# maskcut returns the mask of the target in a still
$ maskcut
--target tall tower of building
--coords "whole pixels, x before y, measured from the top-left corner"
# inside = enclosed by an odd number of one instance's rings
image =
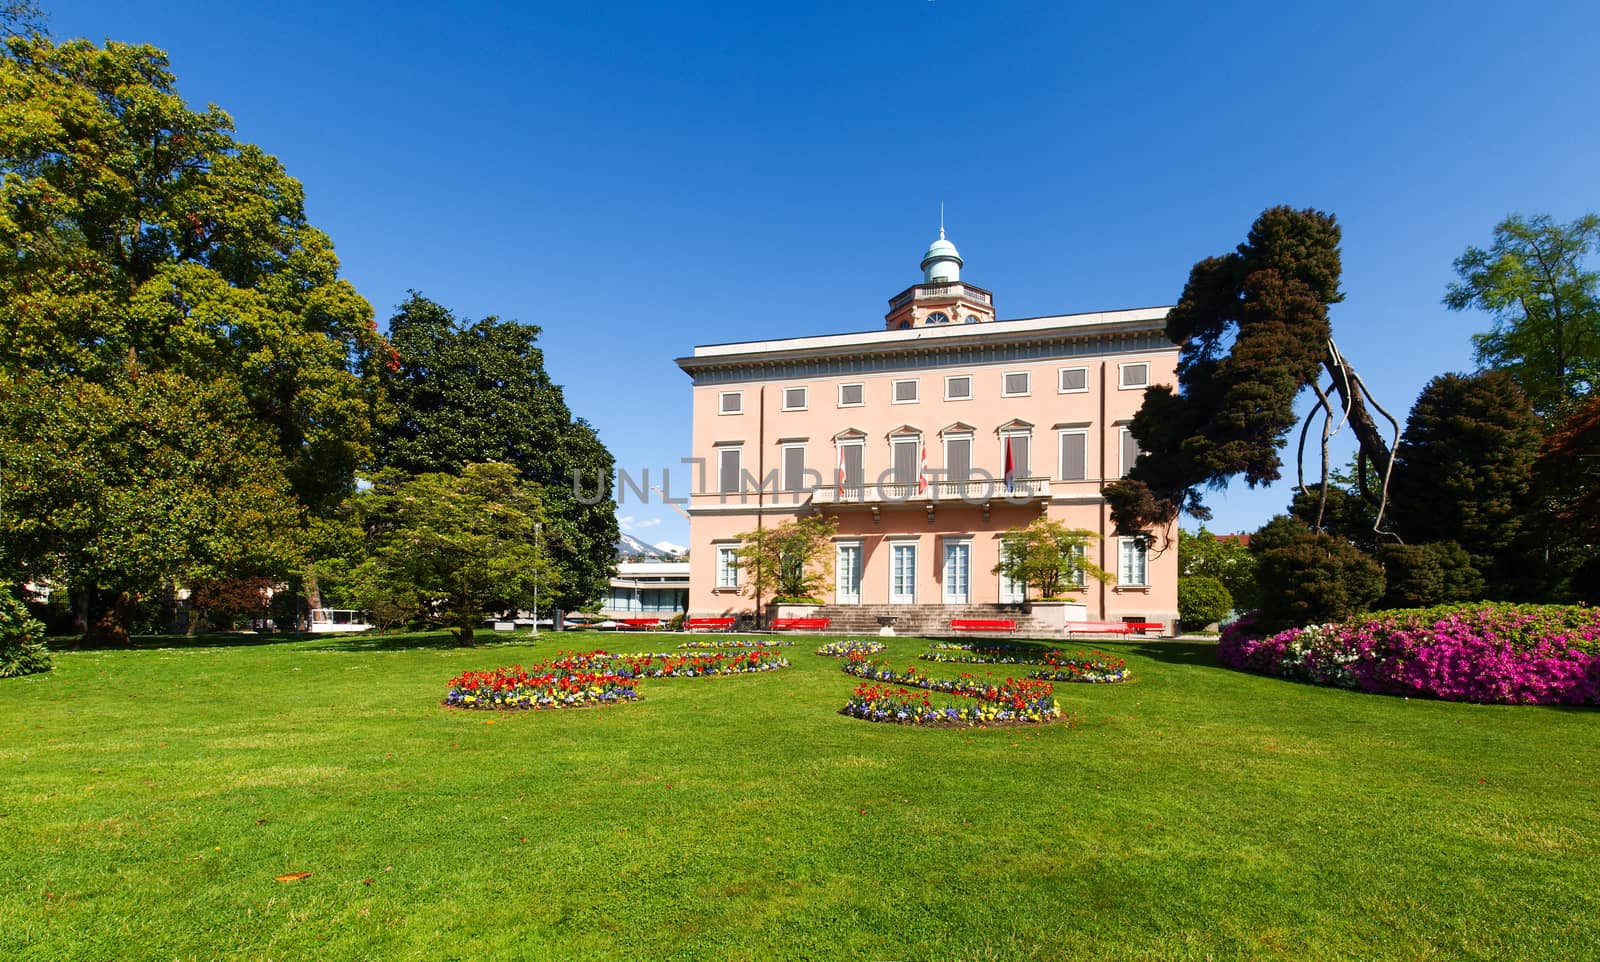
[[[961,281],[960,273],[964,262],[954,243],[947,239],[942,224],[938,238],[929,246],[919,266],[923,273],[923,283],[908,288],[890,300],[885,326],[891,330],[951,324],[972,324],[993,321],[995,316],[992,294],[986,290]]]

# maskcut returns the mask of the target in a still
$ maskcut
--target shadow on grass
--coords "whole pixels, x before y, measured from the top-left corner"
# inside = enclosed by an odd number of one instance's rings
[[[209,648],[253,647],[309,640],[318,636],[294,633],[267,633],[253,634],[234,632],[206,632],[191,636],[182,634],[160,635],[134,635],[126,645],[80,636],[50,636],[45,639],[47,647],[54,652],[130,651],[190,648],[194,649]]]
[[[1129,644],[1129,651],[1157,662],[1223,670],[1229,670],[1218,662],[1216,652],[1216,642],[1211,640],[1171,639],[1155,640],[1151,639]]]

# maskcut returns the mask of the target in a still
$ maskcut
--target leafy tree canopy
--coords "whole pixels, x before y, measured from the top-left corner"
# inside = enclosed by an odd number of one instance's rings
[[[328,238],[306,222],[301,185],[261,148],[235,140],[231,118],[214,105],[197,112],[184,105],[164,53],[152,47],[12,36],[0,64],[0,330],[0,366],[104,385],[120,377],[131,353],[142,368],[207,380],[225,377],[236,384],[254,418],[267,426],[297,497],[315,513],[331,510],[350,488],[356,467],[368,460],[376,404],[375,373],[388,354],[367,303],[337,274],[338,263]]]
[[[1178,581],[1178,596],[1179,616],[1183,625],[1190,628],[1201,628],[1221,620],[1234,608],[1235,602],[1225,585],[1215,578],[1204,576],[1183,576]]]
[[[1078,587],[1087,576],[1103,583],[1114,580],[1114,576],[1088,560],[1087,546],[1100,537],[1094,531],[1070,528],[1061,522],[1041,517],[1027,525],[1009,529],[1003,535],[1001,559],[991,572],[1032,587],[1041,599],[1052,599],[1063,595],[1066,590]]]
[[[608,496],[586,505],[595,490],[607,491],[615,462],[590,425],[570,412],[561,388],[550,381],[538,343],[539,327],[489,317],[474,323],[463,323],[444,307],[413,291],[390,320],[389,335],[399,357],[383,377],[395,418],[382,437],[380,459],[384,465],[412,474],[459,471],[466,462],[494,462],[512,465],[522,480],[540,485],[548,522],[545,539],[551,557],[564,573],[559,589],[549,599],[564,608],[577,609],[603,595],[608,587],[618,533],[614,503]]]
[[[1167,335],[1181,346],[1178,391],[1167,385],[1150,386],[1130,429],[1144,452],[1125,479],[1105,489],[1119,533],[1130,533],[1170,524],[1181,509],[1201,519],[1209,517],[1200,489],[1218,487],[1239,474],[1252,486],[1270,483],[1281,476],[1279,449],[1298,420],[1292,408],[1298,393],[1325,371],[1363,449],[1375,463],[1387,469],[1390,451],[1368,410],[1361,381],[1332,345],[1328,307],[1344,297],[1340,292],[1340,230],[1332,214],[1277,206],[1264,212],[1235,251],[1198,262],[1167,322]]]
[[[435,472],[409,477],[394,471],[381,472],[353,502],[368,539],[368,553],[357,572],[357,584],[378,595],[372,600],[382,608],[402,604],[417,618],[450,627],[462,645],[472,644],[475,629],[487,614],[533,608],[536,592],[561,590],[560,572],[542,549],[538,527],[546,519],[538,487],[522,479],[514,465],[477,462],[463,466],[458,474]]]
[[[1548,415],[1567,403],[1593,392],[1600,379],[1600,273],[1585,261],[1600,251],[1600,217],[1589,213],[1563,226],[1546,214],[1528,218],[1513,214],[1495,227],[1491,245],[1486,249],[1470,246],[1454,263],[1459,280],[1450,284],[1443,302],[1452,310],[1481,309],[1494,317],[1492,330],[1472,336],[1477,359],[1482,365],[1507,371],[1517,380],[1536,409]]]
[[[736,551],[738,565],[744,574],[742,592],[751,597],[804,599],[821,597],[829,588],[832,575],[832,539],[837,532],[837,519],[812,514],[736,535],[741,544]]]
[[[1237,538],[1221,539],[1202,526],[1193,534],[1179,531],[1179,564],[1180,580],[1187,578],[1209,578],[1217,580],[1227,590],[1232,604],[1243,610],[1253,609],[1258,605],[1259,591],[1256,580],[1257,556]],[[1217,620],[1218,615],[1201,624]]]

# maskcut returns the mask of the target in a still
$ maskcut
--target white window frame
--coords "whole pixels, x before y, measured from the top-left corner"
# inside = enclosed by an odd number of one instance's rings
[[[782,411],[802,411],[808,409],[809,391],[807,386],[791,386],[782,388]],[[790,391],[799,391],[801,400],[799,405],[791,406],[789,402]]]
[[[739,567],[737,561],[737,544],[720,544],[716,546],[715,591],[736,591],[739,586]]]
[[[1032,430],[1023,428],[1010,428],[999,431],[998,473],[997,477],[1004,479],[1006,449],[1008,438],[1022,438],[1028,440],[1029,456],[1028,471],[1015,474],[1017,478],[1037,476],[1035,472],[1036,464],[1036,453],[1032,444]]]
[[[1124,362],[1118,364],[1118,390],[1143,390],[1150,386],[1150,364],[1147,360],[1138,362]],[[1127,378],[1128,371],[1137,368],[1143,368],[1145,373],[1143,383],[1135,384],[1129,384]]]
[[[891,404],[914,404],[920,402],[920,380],[915,378],[899,379],[891,381]],[[913,385],[915,396],[907,400],[900,400],[898,386],[906,383]]]
[[[837,385],[837,408],[852,408],[865,406],[865,382],[842,382]],[[855,387],[860,389],[861,400],[853,403],[844,401],[844,391],[845,387]]]
[[[1080,566],[1073,580],[1068,584],[1069,588],[1083,589],[1087,587],[1087,570],[1080,565],[1088,563],[1088,554],[1087,545],[1077,544],[1074,552],[1078,558]]]
[[[788,442],[780,445],[780,482],[783,493],[792,493],[803,492],[809,489],[804,486],[806,478],[806,442]],[[801,453],[801,467],[799,479],[789,479],[788,474],[788,452],[792,449],[798,449]],[[791,480],[797,480],[800,486],[791,486]]]
[[[975,439],[972,432],[964,431],[957,431],[942,435],[942,446],[944,479],[952,481],[958,480],[950,475],[950,445],[952,441],[963,441],[967,443],[968,457],[968,476],[965,480],[972,480],[976,473],[977,467],[975,455]]]
[[[718,411],[719,416],[727,416],[740,415],[744,413],[743,404],[743,391],[723,391],[719,392]],[[729,411],[727,404],[729,398],[735,399],[737,407]]]
[[[1088,458],[1089,451],[1088,440],[1089,429],[1085,428],[1064,428],[1058,430],[1058,445],[1055,475],[1058,480],[1065,481],[1085,481],[1093,479],[1088,470],[1089,466]],[[1084,478],[1066,478],[1063,469],[1064,438],[1069,435],[1075,435],[1082,436],[1084,440]]]
[[[949,375],[944,378],[945,384],[944,401],[968,401],[974,399],[972,375]],[[956,396],[951,393],[951,383],[956,380],[966,380],[967,393],[961,396]]]
[[[1131,438],[1131,425],[1124,424],[1119,426],[1118,441],[1118,457],[1119,469],[1118,478],[1126,478],[1133,465],[1125,462],[1127,441]]]
[[[864,487],[867,483],[867,470],[865,458],[866,444],[866,439],[858,436],[836,440],[835,461],[833,468],[833,475],[830,480],[836,491],[841,483],[839,476],[839,463],[842,459],[841,452],[843,448],[853,446],[860,449],[861,475],[858,485]],[[843,484],[849,484],[848,479]]]
[[[889,468],[891,483],[898,484],[908,483],[917,484],[921,475],[921,458],[924,439],[920,433],[913,434],[900,434],[892,435],[889,440],[890,458]],[[908,481],[901,481],[896,476],[896,447],[902,444],[913,444],[913,477]],[[863,472],[865,475],[865,467],[863,463]]]
[[[920,539],[897,539],[886,542],[889,549],[888,566],[888,602],[892,605],[913,605],[917,603],[918,577],[918,568],[921,562],[920,555]],[[908,600],[902,597],[898,601],[895,592],[895,556],[897,548],[910,547],[912,557],[910,584],[911,591]]]
[[[940,557],[941,585],[940,595],[941,603],[948,605],[969,605],[972,595],[973,542],[971,536],[952,536],[942,538]],[[949,592],[950,586],[949,554],[952,547],[961,547],[965,549],[966,570],[965,574],[966,592],[958,597]]]
[[[1148,549],[1141,537],[1119,537],[1117,552],[1117,587],[1122,588],[1145,588],[1149,586]],[[1124,581],[1125,566],[1124,552],[1130,546],[1139,548],[1141,564],[1140,580],[1135,581],[1131,577]]]
[[[860,539],[851,538],[835,541],[835,604],[861,604],[865,570],[864,557],[864,542]],[[855,589],[853,598],[842,591],[845,568],[843,561],[843,553],[848,548],[854,549],[856,563],[851,570]]]
[[[743,465],[743,445],[733,444],[717,446],[717,485],[715,493],[724,496],[741,494],[744,470]],[[737,480],[734,491],[724,490],[724,456],[731,450],[738,458]]]
[[[1031,396],[1031,371],[1027,370],[1002,372],[1002,397],[1022,397]],[[1026,382],[1023,390],[1019,392],[1011,392],[1006,390],[1008,378],[1018,375],[1022,376]]]
[[[1058,394],[1089,393],[1089,369],[1085,367],[1060,367],[1058,371]],[[1084,375],[1084,386],[1080,388],[1068,388],[1064,386],[1065,374],[1070,371],[1081,371]]]

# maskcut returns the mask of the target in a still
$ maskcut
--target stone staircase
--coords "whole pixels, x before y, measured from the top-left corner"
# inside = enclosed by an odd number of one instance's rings
[[[981,605],[826,605],[815,611],[815,616],[830,618],[828,634],[875,636],[880,628],[878,616],[892,616],[896,618],[895,633],[902,636],[945,637],[956,635],[984,637],[982,632],[953,632],[950,628],[951,619],[1008,619],[1017,622],[1017,637],[1049,637],[1052,633],[1025,613],[1022,605],[1008,604]],[[1011,633],[997,633],[1009,637]]]

